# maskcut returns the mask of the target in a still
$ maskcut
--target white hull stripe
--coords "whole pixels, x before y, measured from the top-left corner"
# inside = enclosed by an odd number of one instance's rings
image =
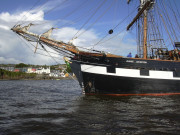
[[[116,72],[117,73],[109,73],[107,72],[107,68],[102,66],[97,66],[91,65],[81,64],[81,68],[82,72],[86,72],[90,73],[106,75],[119,76],[126,77],[143,78],[161,79],[180,80],[180,78],[178,77],[173,77],[173,72],[171,71],[159,71],[149,70],[149,76],[144,76],[140,75],[140,70],[136,69],[131,69],[119,68],[115,68]]]

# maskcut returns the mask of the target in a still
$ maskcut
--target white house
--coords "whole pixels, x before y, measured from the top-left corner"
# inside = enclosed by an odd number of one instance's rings
[[[36,73],[36,68],[29,67],[27,70],[27,73]]]
[[[40,67],[42,68],[37,68],[36,71],[37,74],[50,74],[50,67],[44,68]]]
[[[60,70],[52,70],[50,74],[48,75],[51,77],[65,77],[64,70],[60,72]]]

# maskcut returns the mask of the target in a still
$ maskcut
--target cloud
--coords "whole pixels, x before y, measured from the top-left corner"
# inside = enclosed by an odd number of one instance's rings
[[[118,55],[125,56],[130,52],[134,55],[136,54],[137,47],[136,46],[136,41],[131,39],[132,38],[124,40],[123,40],[125,35],[128,34],[125,32],[123,33],[122,33],[118,36],[108,41],[107,40],[111,37],[108,37],[102,41],[103,43],[96,45],[94,49],[111,53]],[[86,31],[84,34],[76,39],[73,40],[73,44],[79,47],[85,47],[90,49],[101,39],[97,33],[96,31],[91,29],[91,30]],[[69,42],[74,36],[78,31],[79,30],[72,27],[66,27],[58,30],[54,30],[53,35],[52,35],[54,39],[62,40],[65,42]],[[79,34],[84,31],[85,30],[81,30],[79,33]]]
[[[50,64],[54,63],[50,61],[51,58],[39,55],[34,55],[32,50],[34,50],[34,48],[32,46],[29,48],[26,42],[20,38],[17,34],[13,33],[10,29],[12,26],[18,22],[24,21],[22,22],[27,22],[36,18],[38,18],[38,21],[44,21],[43,16],[43,11],[35,12],[28,12],[24,11],[24,12],[12,14],[8,13],[9,12],[4,12],[0,14],[0,36],[1,34],[0,43],[0,63],[21,63],[19,62],[30,64]],[[29,17],[26,21],[23,19],[23,15],[25,18],[25,15],[28,15]],[[50,25],[52,24],[48,24],[48,26]],[[43,53],[45,52],[40,52]]]
[[[56,39],[61,40],[63,39],[64,42],[69,42],[74,36],[76,37],[82,32],[84,32],[84,30],[82,30],[75,36],[75,35],[79,30],[72,27],[65,27],[63,28],[58,30],[54,30],[52,37]],[[82,36],[80,36],[77,38],[73,39],[73,44],[79,46],[83,47],[87,47],[93,44],[91,43],[95,43],[96,40],[98,40],[98,37],[96,33],[94,32],[96,31],[90,30],[86,31]]]
[[[15,24],[20,23],[27,24],[30,22],[35,21],[32,23],[37,24],[30,28],[30,31],[35,32],[33,33],[41,34],[45,32],[49,29],[53,27],[55,22],[53,21],[45,20],[44,17],[45,12],[42,10],[33,9],[35,10],[29,11],[24,11],[12,14],[5,12],[0,13],[0,36],[1,34],[0,43],[0,63],[15,63],[38,64],[44,64],[48,65],[52,64],[63,63],[63,61],[62,57],[52,50],[50,50],[47,46],[46,48],[50,51],[51,51],[50,56],[46,52],[39,49],[37,50],[37,54],[34,54],[34,47],[16,34],[17,33],[13,33],[10,29]],[[121,36],[113,39],[97,46],[94,48],[96,49],[104,51],[122,55],[125,56],[130,52],[135,53],[136,47],[137,46],[131,45],[133,41],[122,42],[121,37]],[[86,30],[82,29],[76,36],[79,38],[73,40],[73,44],[77,46],[90,48],[100,40],[101,38],[96,30],[92,29],[89,30],[79,36],[79,34],[80,34]],[[63,27],[65,28],[58,29],[53,31],[51,38],[52,38],[66,42],[69,42],[79,30],[73,27]],[[55,62],[52,58],[53,57],[57,57]],[[43,8],[47,10],[47,5]],[[42,49],[40,45],[37,47]],[[48,55],[49,57],[45,56],[42,55]],[[36,45],[36,42],[35,44],[32,45]]]
[[[0,25],[0,29],[9,30],[11,29],[9,27],[4,25]]]
[[[11,15],[10,13],[6,12],[2,12],[0,15],[0,20],[6,22],[6,23],[13,22],[22,22],[27,21],[25,22],[30,21],[42,21],[44,17],[44,13],[42,10],[37,12],[31,11],[24,11],[20,13],[13,14]]]
[[[132,53],[133,57],[134,57],[137,52],[135,51],[137,51],[137,47],[133,44],[129,43],[126,43],[122,41],[119,39],[115,40],[115,39],[110,42],[107,42],[106,46],[105,44],[104,47],[101,49],[105,50],[110,53],[118,55],[124,56],[126,57],[129,53],[130,52]],[[111,47],[108,47],[109,46]]]
[[[18,64],[22,62],[22,61],[17,60],[13,58],[8,58],[0,57],[0,62],[3,64],[13,64],[11,63],[16,64]]]
[[[65,0],[52,0],[48,1],[44,4],[38,7],[33,10],[34,11],[42,10],[46,12],[57,10],[60,10],[68,6],[69,4],[70,6],[70,1],[68,4],[67,2],[69,1]]]

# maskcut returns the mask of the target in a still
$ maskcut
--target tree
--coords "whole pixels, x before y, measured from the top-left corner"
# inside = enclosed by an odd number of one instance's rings
[[[29,66],[23,63],[20,63],[16,65],[15,68],[20,68],[27,67]]]

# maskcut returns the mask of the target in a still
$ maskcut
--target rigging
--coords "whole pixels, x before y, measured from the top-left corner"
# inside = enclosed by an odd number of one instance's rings
[[[138,9],[136,8],[129,14],[127,15],[129,16],[127,16],[123,19],[112,29],[113,31],[127,19],[128,19],[128,17],[132,15],[134,12],[135,11]],[[107,34],[103,37],[96,43],[91,47],[94,49],[94,47],[101,43],[109,34],[110,33]],[[108,39],[111,40],[109,39],[114,39],[112,38]],[[119,34],[118,33],[118,35],[119,35]],[[115,37],[116,37],[116,36],[115,35]],[[107,40],[107,41],[108,41],[108,40]]]
[[[102,2],[96,9],[93,13],[88,19],[89,20],[85,20],[87,21],[82,25],[78,31],[73,37],[72,39],[76,38],[76,36],[82,29],[92,18],[97,12],[105,3],[107,0],[103,0]]]
[[[111,8],[112,8],[112,7],[115,3],[116,0],[114,0],[106,10],[95,20],[96,21],[87,27],[89,28],[85,28],[87,29],[83,31],[77,36],[75,37],[77,38],[83,34],[94,25],[95,25],[96,22],[104,16],[107,11]]]
[[[21,19],[22,21],[24,17],[29,13],[30,13],[30,11],[42,0],[38,0],[28,11],[28,12],[25,13],[24,16],[21,17],[20,21],[18,21],[15,25],[15,26],[21,22]],[[27,18],[27,17],[26,16],[26,18]]]

